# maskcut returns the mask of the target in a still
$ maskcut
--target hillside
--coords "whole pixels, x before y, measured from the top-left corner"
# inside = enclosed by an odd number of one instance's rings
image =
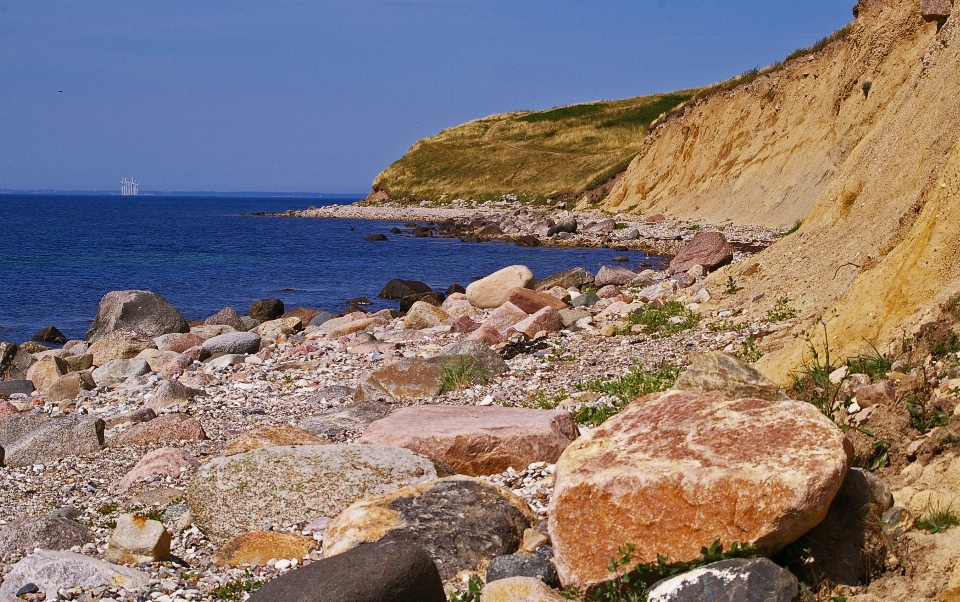
[[[789,297],[801,313],[799,326],[767,336],[760,368],[782,381],[810,354],[810,345],[825,349],[821,317],[826,318],[830,349],[837,357],[865,350],[868,341],[893,350],[924,323],[949,318],[941,308],[960,291],[960,272],[954,268],[960,256],[960,47],[954,19],[924,19],[915,0],[863,0],[844,36],[817,53],[798,58],[750,83],[700,100],[658,126],[602,206],[609,211],[662,212],[677,218],[787,226],[802,218],[802,228],[757,256],[750,266],[731,266],[711,276],[718,289],[730,276],[744,289],[738,296],[746,315],[761,315],[779,296]],[[763,293],[761,302],[749,302]]]
[[[574,105],[536,112],[518,112],[487,117],[445,130],[435,136],[418,141],[407,153],[378,176],[373,185],[374,192],[401,201],[458,199],[488,199],[510,194],[532,202],[550,198],[577,198],[583,191],[596,187],[622,171],[641,148],[651,122],[693,96],[694,90],[614,101],[603,101]]]

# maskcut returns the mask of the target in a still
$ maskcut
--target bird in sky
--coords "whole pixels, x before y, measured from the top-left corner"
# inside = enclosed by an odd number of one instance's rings
[[[61,95],[63,93],[63,91],[62,89],[58,91]]]

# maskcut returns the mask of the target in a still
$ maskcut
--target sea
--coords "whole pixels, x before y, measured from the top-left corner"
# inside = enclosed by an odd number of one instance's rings
[[[0,341],[24,342],[48,324],[56,326],[70,339],[82,339],[95,316],[100,298],[110,290],[143,289],[160,293],[188,319],[204,319],[228,305],[243,315],[255,299],[279,297],[287,308],[301,306],[342,313],[350,299],[366,297],[373,302],[369,309],[398,308],[398,302],[376,297],[384,285],[393,278],[419,280],[443,291],[453,283],[463,285],[508,265],[526,264],[538,278],[579,266],[595,271],[618,255],[626,255],[630,262],[617,264],[636,269],[642,261],[662,268],[665,258],[636,251],[585,248],[521,247],[502,241],[467,243],[445,238],[416,238],[402,222],[339,219],[252,216],[257,212],[277,212],[335,203],[346,204],[361,198],[327,195],[318,198],[210,196],[152,196],[0,194]],[[370,233],[385,233],[390,240],[383,243],[363,240]],[[395,226],[404,231],[400,236],[388,233]]]

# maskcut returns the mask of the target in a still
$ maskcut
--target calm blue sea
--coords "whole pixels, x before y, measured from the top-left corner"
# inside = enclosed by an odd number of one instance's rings
[[[364,242],[364,236],[404,224],[381,221],[255,217],[243,214],[280,211],[345,201],[289,198],[64,196],[0,195],[0,339],[22,342],[47,325],[56,325],[70,338],[82,338],[94,316],[101,296],[112,289],[145,289],[161,293],[189,319],[202,319],[230,304],[243,314],[254,299],[280,297],[288,308],[301,305],[340,313],[349,299],[363,295],[374,301],[373,309],[397,306],[397,302],[376,299],[380,289],[392,278],[416,279],[442,291],[454,281],[464,286],[474,279],[511,264],[526,264],[538,277],[579,266],[595,271],[618,255],[629,255],[629,267],[648,259],[643,253],[593,249],[521,248],[504,242],[462,243],[455,239],[421,238],[388,234],[389,242]],[[659,265],[660,257],[649,258]]]

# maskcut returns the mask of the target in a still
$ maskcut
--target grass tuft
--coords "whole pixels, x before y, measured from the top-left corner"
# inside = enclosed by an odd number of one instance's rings
[[[243,594],[255,591],[263,585],[263,582],[255,580],[251,572],[247,569],[242,577],[228,581],[222,585],[210,590],[210,594],[214,599],[218,599],[232,601],[238,601],[243,599]]]
[[[770,322],[780,322],[794,318],[798,315],[798,311],[790,306],[791,299],[787,296],[781,296],[775,302],[774,307],[768,310],[766,314],[767,320]]]
[[[919,529],[935,534],[945,531],[951,527],[960,525],[960,516],[953,510],[951,506],[944,507],[939,503],[935,505],[928,505],[924,511],[915,521],[915,526]]]
[[[475,360],[467,358],[461,358],[453,362],[444,365],[441,371],[440,380],[440,394],[468,388],[476,384],[485,384],[489,382],[490,374],[487,368]]]
[[[582,406],[575,411],[573,415],[575,421],[580,424],[598,425],[620,412],[633,400],[648,394],[666,390],[673,386],[681,372],[680,367],[673,364],[664,363],[648,370],[642,365],[634,367],[624,376],[614,379],[599,378],[579,385],[578,390],[601,393],[614,398],[614,402],[607,406],[596,407]]]

